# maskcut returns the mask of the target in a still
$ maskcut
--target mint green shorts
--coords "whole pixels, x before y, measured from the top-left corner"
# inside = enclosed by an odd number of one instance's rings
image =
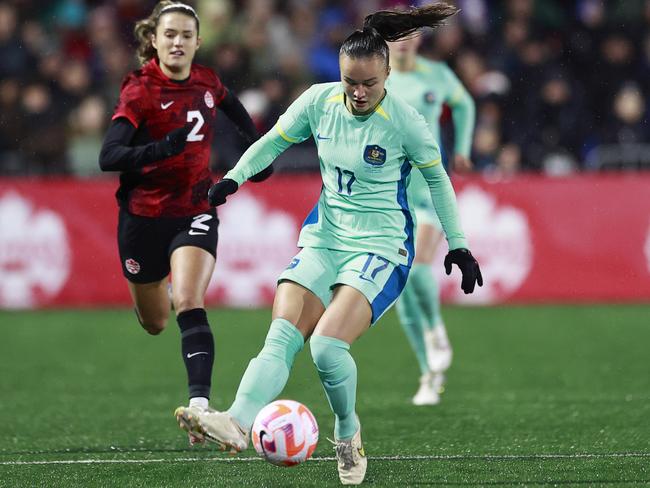
[[[405,285],[410,268],[404,265],[397,265],[378,255],[377,254],[304,247],[293,259],[278,279],[278,283],[285,281],[292,281],[308,289],[320,299],[326,308],[331,301],[333,290],[337,285],[348,285],[362,293],[368,301],[372,310],[371,324],[375,323],[396,301]]]

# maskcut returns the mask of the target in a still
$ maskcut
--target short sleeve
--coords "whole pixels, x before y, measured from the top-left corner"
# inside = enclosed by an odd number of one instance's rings
[[[284,114],[280,116],[276,125],[276,130],[283,139],[291,143],[299,143],[304,141],[311,136],[311,128],[309,120],[309,109],[312,103],[314,88],[313,86],[304,92],[292,103]]]
[[[418,112],[413,109],[408,123],[403,124],[405,137],[403,144],[406,154],[412,165],[421,168],[426,168],[441,163],[441,157],[439,147],[424,119]]]
[[[138,78],[131,74],[125,78],[122,86],[118,102],[113,115],[112,120],[122,117],[127,118],[137,128],[141,121],[145,118],[145,114],[148,96],[144,87]]]

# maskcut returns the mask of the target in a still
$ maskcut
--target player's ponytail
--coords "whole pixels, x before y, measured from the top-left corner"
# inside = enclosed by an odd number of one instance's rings
[[[459,11],[456,7],[441,2],[418,8],[412,7],[404,11],[392,10],[382,10],[366,16],[362,30],[355,31],[345,40],[340,49],[340,55],[344,54],[352,58],[365,57],[375,55],[383,57],[388,65],[388,48],[386,41],[392,42],[409,36],[421,28],[426,27],[434,28],[444,24],[446,19]]]
[[[199,29],[199,20],[193,8],[180,2],[171,0],[163,0],[156,5],[149,17],[136,22],[134,29],[134,35],[138,44],[137,51],[138,60],[143,64],[156,57],[157,52],[152,43],[152,38],[155,34],[161,15],[171,12],[180,12],[192,17],[196,20],[197,36]]]

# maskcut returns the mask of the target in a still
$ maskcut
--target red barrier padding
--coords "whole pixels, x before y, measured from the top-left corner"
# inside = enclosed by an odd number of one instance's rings
[[[458,270],[450,278],[443,275],[442,261],[447,245],[441,245],[433,271],[441,278],[444,301],[480,303],[620,301],[650,301],[650,175],[638,174],[582,175],[559,179],[525,175],[505,181],[491,181],[478,177],[454,179],[461,216],[472,250],[482,266],[485,286],[471,297],[460,292]],[[88,180],[60,179],[52,180],[0,179],[0,308],[59,306],[129,305],[131,299],[121,272],[116,243],[117,208],[113,195],[118,182],[112,179]],[[302,222],[315,203],[321,188],[320,175],[277,175],[263,184],[247,184],[218,211],[221,220],[217,267],[207,295],[209,305],[266,306],[272,302],[276,278],[297,251],[295,245]]]

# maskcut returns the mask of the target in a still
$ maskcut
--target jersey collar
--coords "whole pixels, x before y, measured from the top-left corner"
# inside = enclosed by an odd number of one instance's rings
[[[345,111],[351,116],[357,119],[362,120],[366,120],[375,113],[379,114],[381,116],[387,120],[391,119],[390,118],[382,106],[384,101],[389,93],[385,90],[382,98],[380,99],[372,110],[365,114],[355,114],[350,111],[347,106],[346,101],[346,94],[344,93],[340,94],[340,99],[343,104]],[[338,95],[336,98],[339,99]]]
[[[152,74],[157,78],[166,83],[170,83],[175,86],[187,82],[191,77],[191,69],[190,74],[185,80],[174,80],[165,75],[160,68],[158,58],[154,57],[145,65],[144,69]]]

